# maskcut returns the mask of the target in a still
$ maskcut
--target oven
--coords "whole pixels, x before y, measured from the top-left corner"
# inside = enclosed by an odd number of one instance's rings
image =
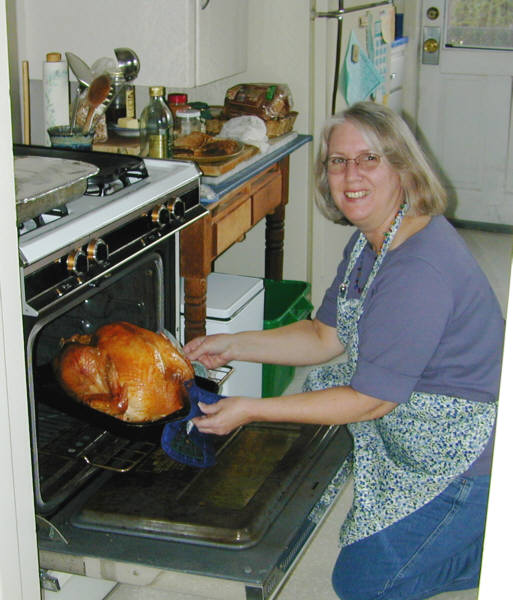
[[[30,430],[38,536],[41,567],[143,585],[158,579],[170,591],[169,572],[203,579],[237,587],[238,598],[269,598],[277,591],[306,542],[328,510],[343,480],[339,469],[351,447],[346,428],[279,424],[251,424],[224,438],[216,438],[216,466],[199,470],[176,463],[160,448],[161,423],[129,425],[70,400],[56,382],[51,365],[63,340],[77,334],[87,334],[112,321],[126,321],[151,330],[172,332],[179,340],[179,231],[207,214],[199,199],[200,173],[194,163],[158,160],[92,152],[64,152],[44,147],[15,145],[15,155],[58,156],[97,164],[100,172],[88,178],[86,194],[20,224],[19,241]],[[197,377],[199,385],[218,390],[217,373]]]

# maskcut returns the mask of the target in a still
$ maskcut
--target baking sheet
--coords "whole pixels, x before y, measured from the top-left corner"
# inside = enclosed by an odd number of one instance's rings
[[[76,160],[35,156],[14,156],[14,163],[17,221],[20,223],[66,203],[83,195],[87,186],[87,178],[98,173],[99,169],[96,165]]]

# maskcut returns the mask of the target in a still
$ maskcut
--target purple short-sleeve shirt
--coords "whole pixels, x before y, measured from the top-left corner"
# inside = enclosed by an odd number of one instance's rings
[[[364,310],[358,324],[359,338],[359,359],[350,386],[362,393],[392,402],[406,402],[414,391],[451,395],[474,401],[491,402],[498,397],[504,327],[504,322],[499,305],[486,277],[458,233],[443,216],[435,216],[427,226],[393,250],[389,251],[365,299]],[[325,324],[336,327],[336,304],[339,286],[343,279],[349,256],[357,236],[356,232],[348,244],[332,285],[328,289],[315,317]],[[358,297],[375,260],[375,253],[368,243],[351,275],[348,297]],[[490,445],[471,469],[473,475],[487,471],[491,449]]]

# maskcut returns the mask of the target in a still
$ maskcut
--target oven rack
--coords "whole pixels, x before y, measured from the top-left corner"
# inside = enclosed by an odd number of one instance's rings
[[[62,477],[69,476],[70,472],[75,470],[74,465],[82,463],[105,470],[123,473],[131,471],[157,446],[155,441],[143,440],[134,442],[111,433],[101,428],[93,427],[88,423],[56,410],[52,407],[42,404],[38,408],[37,433],[39,453],[43,460],[43,464],[48,463],[44,477],[45,485],[51,485]]]
[[[117,437],[105,431],[98,435],[79,451],[71,446],[63,453],[41,449],[39,453],[42,456],[50,456],[56,459],[84,462],[90,466],[109,471],[120,473],[125,473],[129,472],[141,463],[156,447],[155,443],[146,441],[138,442],[132,442]]]

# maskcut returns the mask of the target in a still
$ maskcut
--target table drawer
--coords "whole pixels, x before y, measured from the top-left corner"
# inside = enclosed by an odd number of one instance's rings
[[[226,215],[215,224],[214,245],[214,256],[216,256],[225,250],[236,241],[251,228],[251,202],[249,197],[247,200],[235,208],[227,215]]]
[[[268,183],[253,194],[252,201],[252,225],[254,225],[281,203],[282,191],[282,183],[280,174],[278,172]]]

